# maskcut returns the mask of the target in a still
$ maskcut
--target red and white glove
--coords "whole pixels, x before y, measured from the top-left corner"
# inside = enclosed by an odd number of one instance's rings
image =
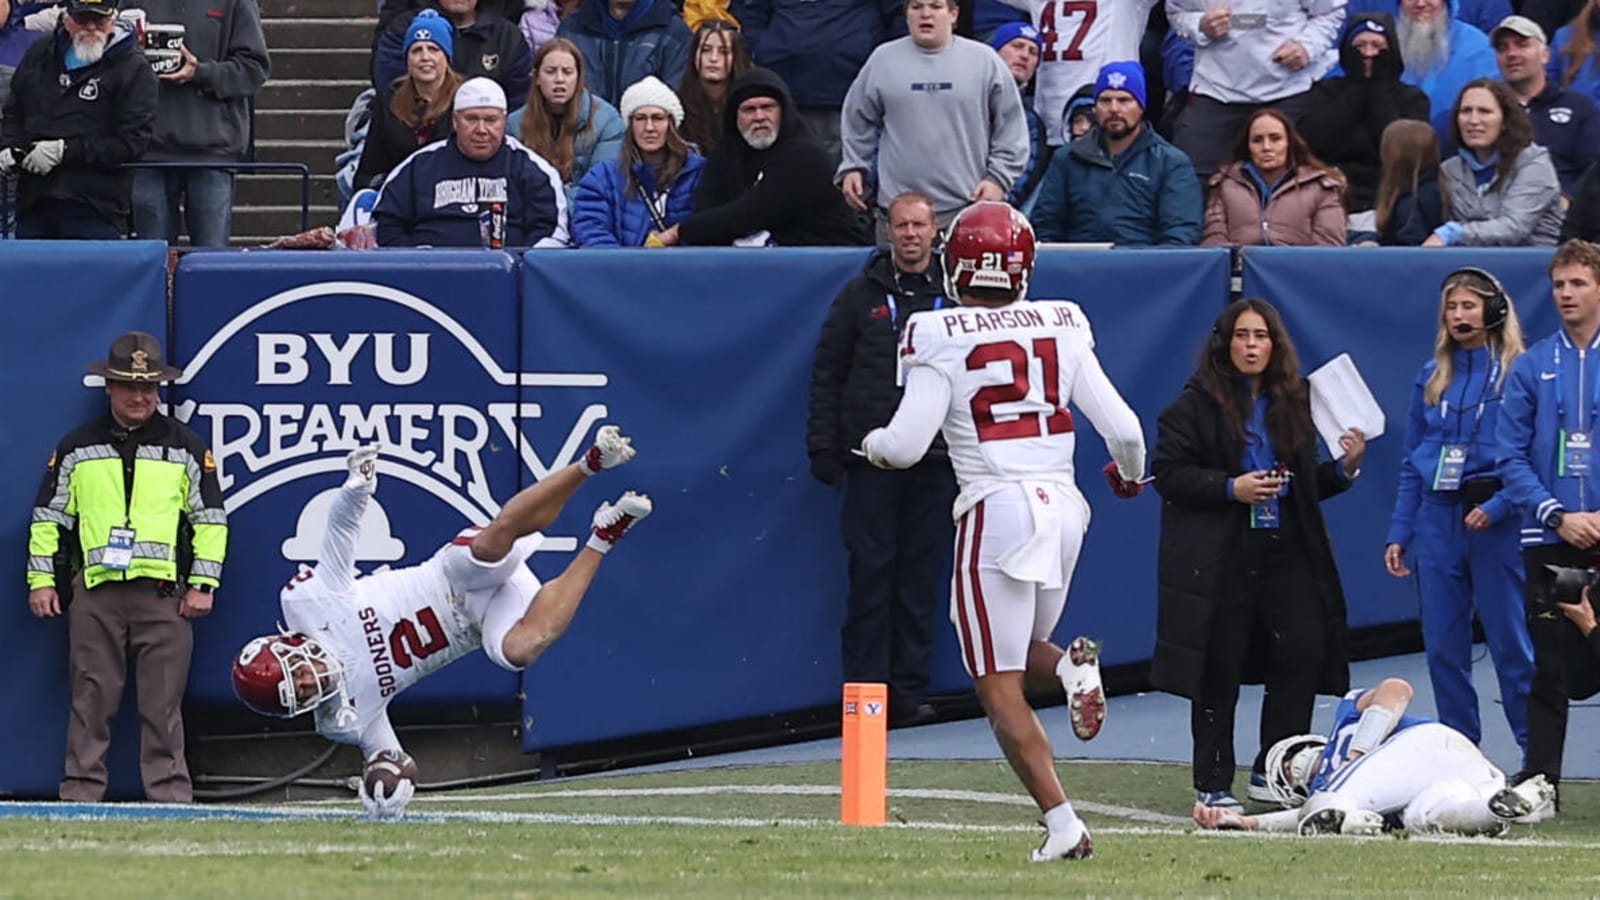
[[[1120,499],[1129,499],[1137,497],[1142,493],[1144,485],[1135,480],[1126,480],[1122,477],[1115,461],[1107,463],[1102,470],[1113,493]]]

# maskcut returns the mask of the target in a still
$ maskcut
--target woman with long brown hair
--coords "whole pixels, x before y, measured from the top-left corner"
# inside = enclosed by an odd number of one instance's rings
[[[1383,131],[1380,142],[1381,174],[1375,201],[1375,213],[1379,244],[1386,246],[1419,246],[1438,227],[1450,218],[1449,199],[1439,185],[1440,152],[1437,134],[1428,122],[1401,118],[1389,124]]]
[[[1442,179],[1453,217],[1435,230],[1421,246],[1555,246],[1565,213],[1558,175],[1548,151],[1535,143],[1530,117],[1510,88],[1498,79],[1482,78],[1469,82],[1457,97],[1451,117],[1458,153],[1442,163]]]
[[[1360,469],[1366,438],[1354,428],[1340,437],[1343,460],[1319,462],[1307,382],[1301,375],[1297,355],[1277,309],[1262,299],[1243,299],[1228,306],[1212,325],[1196,370],[1175,401],[1161,413],[1152,464],[1155,486],[1163,498],[1159,544],[1157,637],[1150,675],[1155,688],[1190,698],[1194,785],[1199,805],[1240,810],[1235,794],[1234,720],[1240,685],[1248,671],[1267,684],[1250,784],[1252,798],[1271,800],[1263,769],[1266,751],[1280,739],[1309,731],[1315,694],[1343,694],[1348,688],[1346,605],[1319,501],[1345,491]]]
[[[1547,67],[1547,77],[1564,87],[1587,95],[1600,103],[1600,35],[1600,0],[1591,0],[1583,4],[1576,16],[1566,25],[1558,29],[1550,46],[1552,51]]]
[[[1318,159],[1287,117],[1277,109],[1263,108],[1250,115],[1234,147],[1233,160],[1211,177],[1201,244],[1207,246],[1270,245],[1344,245],[1346,236],[1345,179],[1338,169]]]
[[[620,101],[627,125],[621,158],[596,165],[580,184],[572,209],[571,226],[574,243],[580,247],[615,246],[662,246],[650,240],[689,216],[704,160],[683,138],[678,130],[685,116],[681,102],[671,88],[651,75],[627,88]]]
[[[707,156],[721,136],[726,101],[729,87],[733,80],[752,66],[751,57],[746,43],[736,24],[718,19],[708,19],[696,30],[691,48],[690,65],[683,77],[679,92],[684,109],[683,137],[697,147],[700,154]]]
[[[582,53],[570,40],[557,37],[543,43],[534,57],[534,83],[525,106],[507,118],[507,131],[548,161],[560,173],[570,204],[578,184],[594,165],[620,157],[624,129],[622,119],[615,108],[587,90]]]
[[[417,14],[406,32],[405,43],[406,74],[394,82],[374,103],[374,113],[354,180],[355,190],[377,186],[397,166],[421,146],[450,137],[453,132],[451,118],[453,98],[463,79],[452,68],[453,26],[432,9]]]

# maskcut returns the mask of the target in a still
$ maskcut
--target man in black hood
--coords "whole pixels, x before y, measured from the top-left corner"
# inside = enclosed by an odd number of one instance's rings
[[[862,245],[870,242],[865,224],[847,206],[833,184],[833,166],[826,152],[807,130],[781,77],[768,70],[755,67],[736,78],[726,104],[723,135],[703,169],[694,199],[695,214],[660,235],[665,244],[714,245],[774,243],[783,246],[814,245]]]
[[[1396,119],[1430,120],[1430,105],[1427,95],[1417,87],[1399,81],[1405,66],[1397,44],[1395,22],[1389,14],[1357,14],[1347,24],[1340,45],[1341,77],[1328,78],[1314,85],[1309,111],[1299,126],[1311,149],[1327,163],[1340,167],[1350,183],[1347,209],[1353,214],[1373,210],[1381,172],[1380,144],[1383,130]]]

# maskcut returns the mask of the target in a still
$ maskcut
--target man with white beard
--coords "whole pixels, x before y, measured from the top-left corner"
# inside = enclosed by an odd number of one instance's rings
[[[17,65],[0,127],[0,176],[19,172],[16,237],[47,239],[121,239],[129,209],[130,174],[119,165],[141,159],[151,138],[160,84],[133,36],[117,19],[119,0],[69,0],[52,35],[33,44]]]
[[[1447,0],[1401,0],[1397,25],[1400,55],[1406,64],[1401,81],[1419,87],[1429,97],[1432,124],[1443,141],[1450,141],[1452,134],[1451,111],[1463,86],[1474,78],[1487,77],[1497,78],[1499,73],[1493,47],[1484,31],[1455,18],[1453,1],[1447,7]]]

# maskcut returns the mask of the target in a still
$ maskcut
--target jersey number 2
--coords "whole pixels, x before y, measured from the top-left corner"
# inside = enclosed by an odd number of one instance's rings
[[[394,663],[402,668],[410,668],[415,660],[424,659],[446,648],[450,641],[431,607],[423,607],[416,615],[416,622],[403,618],[396,623],[391,632],[389,641],[391,653]],[[417,628],[418,622],[431,637],[424,638]]]
[[[1055,408],[1050,414],[1025,415],[1004,423],[995,419],[992,409],[995,404],[1022,401],[1030,391],[1030,353],[1022,344],[1013,341],[976,345],[965,358],[967,371],[985,369],[990,363],[1002,361],[1009,363],[1013,374],[1012,382],[983,387],[974,394],[970,404],[979,442],[1037,437],[1074,431],[1072,413],[1061,405],[1059,366],[1056,339],[1039,337],[1032,342],[1032,356],[1040,360],[1045,400]]]
[[[1068,61],[1079,61],[1083,59],[1082,45],[1097,17],[1097,3],[1093,0],[1063,0],[1056,2],[1045,3],[1040,15],[1040,36],[1045,48],[1041,58],[1041,62]],[[1060,33],[1059,28],[1067,25],[1067,21],[1081,13],[1081,17],[1064,50],[1056,50]],[[1058,6],[1062,22],[1058,25]]]

